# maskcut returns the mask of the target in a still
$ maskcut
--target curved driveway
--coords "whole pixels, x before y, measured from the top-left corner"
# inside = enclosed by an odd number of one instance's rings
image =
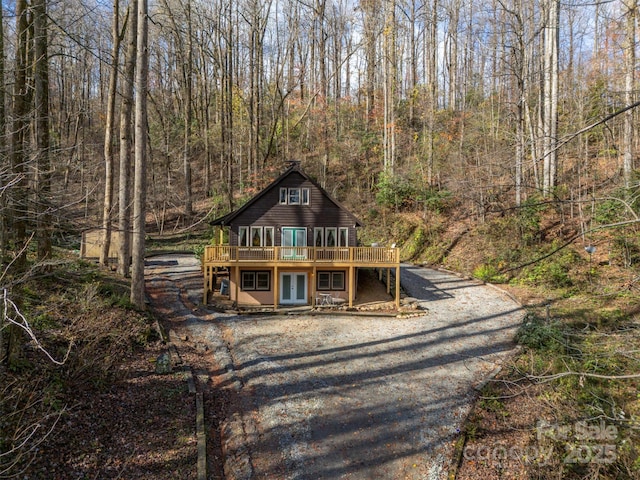
[[[402,266],[402,287],[426,309],[424,316],[404,318],[317,315],[259,316],[218,315],[209,328],[200,321],[193,324],[194,333],[215,345],[222,345],[220,335],[224,337],[236,377],[242,386],[238,391],[242,402],[242,428],[246,433],[246,453],[253,479],[432,479],[445,478],[453,442],[474,398],[474,389],[497,365],[512,348],[515,330],[522,320],[523,312],[515,302],[495,289],[445,273],[419,267]]]

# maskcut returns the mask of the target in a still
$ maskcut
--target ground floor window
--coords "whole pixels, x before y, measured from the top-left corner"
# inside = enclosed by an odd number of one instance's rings
[[[271,276],[270,271],[241,271],[241,289],[244,291],[270,291]]]
[[[345,290],[345,271],[318,271],[317,274],[317,291],[338,290]]]

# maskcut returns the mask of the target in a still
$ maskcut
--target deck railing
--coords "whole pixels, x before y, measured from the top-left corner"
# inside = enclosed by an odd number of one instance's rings
[[[267,247],[212,246],[206,246],[203,258],[204,265],[228,266],[238,264],[263,263],[276,263],[280,264],[293,263],[341,264],[366,265],[394,265],[399,264],[399,248],[378,247],[283,247],[279,246]]]

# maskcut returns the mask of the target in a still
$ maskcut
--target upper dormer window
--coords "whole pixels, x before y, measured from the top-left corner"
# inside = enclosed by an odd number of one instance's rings
[[[279,203],[282,205],[309,205],[310,201],[309,188],[291,188],[281,187],[280,190]]]

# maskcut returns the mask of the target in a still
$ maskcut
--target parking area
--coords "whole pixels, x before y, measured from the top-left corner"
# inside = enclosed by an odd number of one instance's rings
[[[246,453],[253,479],[435,479],[445,477],[453,443],[475,396],[474,387],[490,374],[513,348],[512,338],[524,314],[517,304],[498,290],[448,274],[419,267],[404,266],[402,285],[426,310],[423,316],[409,318],[333,315],[298,315],[242,316],[217,314],[210,324],[194,318],[190,328],[199,340],[227,347],[235,376],[242,385],[238,392],[242,411],[235,421],[244,423]]]

